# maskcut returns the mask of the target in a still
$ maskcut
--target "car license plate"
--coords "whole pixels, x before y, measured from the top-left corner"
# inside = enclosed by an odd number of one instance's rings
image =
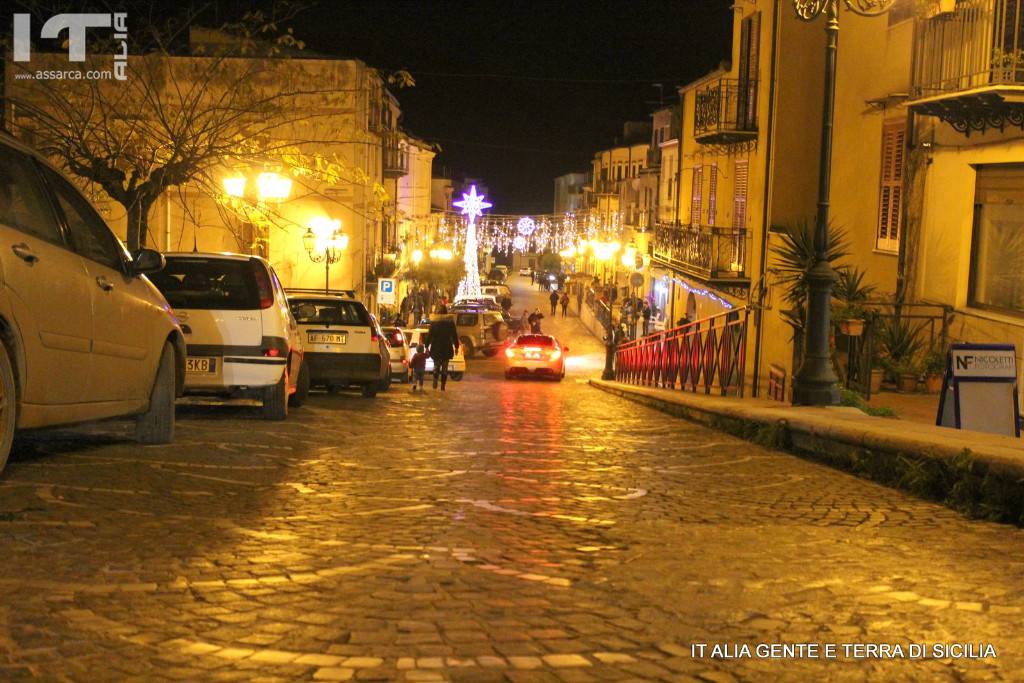
[[[197,374],[212,375],[216,373],[216,368],[217,358],[198,358],[190,357],[186,359],[186,372],[190,374]]]
[[[308,334],[308,341],[312,344],[347,344],[347,334],[313,333],[312,332]]]

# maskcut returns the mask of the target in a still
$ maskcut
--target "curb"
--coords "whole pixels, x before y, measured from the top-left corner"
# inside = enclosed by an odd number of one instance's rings
[[[1015,438],[932,426],[867,415],[852,407],[792,407],[761,399],[742,399],[623,384],[591,378],[590,386],[649,407],[771,447],[781,449],[946,504],[971,516],[988,518],[1024,526],[1024,441]]]

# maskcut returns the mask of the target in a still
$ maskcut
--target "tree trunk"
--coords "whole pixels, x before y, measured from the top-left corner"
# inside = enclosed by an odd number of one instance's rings
[[[133,202],[126,207],[127,213],[127,227],[126,242],[129,252],[133,255],[146,245],[148,234],[148,214],[155,200],[146,196],[137,196]]]

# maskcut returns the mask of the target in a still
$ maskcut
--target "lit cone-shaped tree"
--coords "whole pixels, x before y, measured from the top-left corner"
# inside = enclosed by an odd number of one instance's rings
[[[463,193],[463,199],[452,204],[460,208],[462,214],[467,216],[468,220],[466,239],[464,250],[464,260],[466,275],[459,284],[458,297],[477,297],[481,295],[478,259],[478,248],[476,234],[476,217],[481,216],[484,209],[490,208],[492,204],[484,200],[484,195],[477,195],[475,185],[472,185],[469,194]]]

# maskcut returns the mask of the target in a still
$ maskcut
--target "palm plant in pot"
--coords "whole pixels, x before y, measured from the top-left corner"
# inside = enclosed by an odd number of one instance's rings
[[[922,367],[924,374],[926,390],[930,393],[939,393],[942,387],[943,377],[946,367],[946,355],[937,349],[933,349],[922,359]]]
[[[881,327],[880,339],[881,343],[880,359],[895,381],[899,381],[900,391],[914,391],[921,372],[921,367],[918,361],[922,346],[919,334],[923,325],[912,326],[908,319],[901,317],[894,317],[886,320]]]
[[[864,331],[865,323],[868,313],[865,307],[870,297],[875,291],[875,286],[864,283],[865,272],[855,267],[846,267],[838,270],[836,283],[833,292],[833,298],[838,304],[833,313],[833,319],[838,323],[841,333],[848,336],[861,336]]]

